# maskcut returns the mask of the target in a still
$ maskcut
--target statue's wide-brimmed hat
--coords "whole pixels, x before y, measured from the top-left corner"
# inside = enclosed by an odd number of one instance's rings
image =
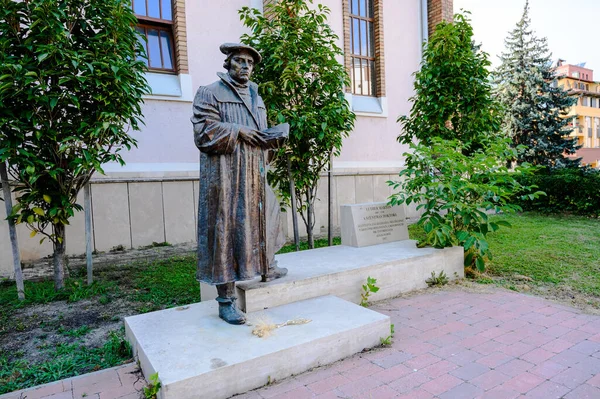
[[[262,57],[257,50],[250,46],[237,43],[225,43],[220,46],[220,51],[224,54],[228,55],[235,52],[242,50],[246,50],[253,56],[255,63],[261,63]]]

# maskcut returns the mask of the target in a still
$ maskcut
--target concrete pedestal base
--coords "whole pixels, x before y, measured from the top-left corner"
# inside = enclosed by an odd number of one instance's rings
[[[380,290],[371,296],[372,302],[394,297],[406,292],[427,287],[425,280],[430,277],[432,272],[438,273],[443,271],[450,280],[464,277],[464,268],[463,263],[464,251],[462,247],[456,247],[443,249],[425,248],[417,248],[415,240],[408,240],[359,248],[342,245],[278,255],[279,266],[288,268],[288,275],[280,279],[261,284],[260,279],[236,284],[240,308],[245,311],[252,312],[323,295],[331,294],[355,303],[360,303],[361,286],[366,283],[367,277],[376,278]]]
[[[231,326],[218,318],[218,304],[215,300],[181,307],[129,317],[125,319],[126,332],[146,378],[157,372],[162,385],[158,399],[171,399],[226,398],[305,371],[318,366],[328,364],[379,344],[380,338],[389,335],[390,327],[389,317],[361,307],[332,296],[324,296],[289,304],[248,315],[249,323],[280,323],[301,318],[312,320],[307,324],[282,327],[274,330],[271,336],[262,339],[252,335],[253,325]]]

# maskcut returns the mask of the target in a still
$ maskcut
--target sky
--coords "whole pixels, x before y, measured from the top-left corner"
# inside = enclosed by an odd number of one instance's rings
[[[600,80],[600,50],[599,39],[600,27],[597,21],[600,14],[600,0],[529,0],[531,25],[537,36],[547,38],[553,61],[561,58],[571,65],[586,62],[586,67],[595,70],[594,80]],[[455,13],[462,9],[470,11],[475,41],[482,44],[482,49],[490,55],[490,60],[495,68],[499,63],[498,57],[504,50],[504,40],[522,16],[525,0],[454,0],[454,9]]]

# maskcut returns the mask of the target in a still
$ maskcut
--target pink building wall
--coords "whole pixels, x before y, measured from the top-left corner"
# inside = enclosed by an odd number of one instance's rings
[[[569,77],[589,81],[594,81],[593,74],[593,70],[586,68],[569,64],[560,66],[555,69],[558,76],[565,76]]]
[[[344,143],[342,154],[335,164],[342,168],[400,167],[402,159],[401,155],[406,149],[395,141],[400,131],[396,120],[398,116],[409,112],[408,98],[412,95],[413,72],[419,67],[420,53],[420,27],[419,0],[409,0],[398,2],[384,2],[384,38],[386,65],[387,116],[378,115],[357,117],[354,131]],[[157,172],[171,168],[168,164],[190,164],[179,168],[193,168],[198,158],[198,152],[193,143],[191,125],[189,121],[191,114],[191,102],[155,100],[149,97],[143,108],[146,124],[142,131],[134,133],[139,147],[123,155],[128,165],[124,168],[131,173],[152,170]],[[187,1],[186,6],[189,58],[189,71],[194,93],[200,85],[210,84],[217,79],[216,72],[222,70],[223,57],[218,48],[224,41],[238,41],[241,34],[245,31],[236,13],[242,6],[251,6],[252,1],[246,0],[215,1]],[[329,23],[340,36],[338,45],[343,48],[343,31],[342,0],[322,0],[331,10]],[[121,175],[121,168],[107,168],[111,176]]]

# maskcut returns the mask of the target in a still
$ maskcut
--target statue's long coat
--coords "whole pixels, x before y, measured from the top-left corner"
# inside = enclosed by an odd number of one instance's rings
[[[266,110],[263,101],[257,92],[257,85],[251,82],[249,87],[251,102],[245,104],[227,74],[219,74],[221,80],[197,90],[193,105],[193,118],[195,144],[200,149],[200,172],[198,226],[198,261],[197,280],[212,284],[218,284],[251,279],[265,273],[272,258],[281,245],[278,222],[279,212],[277,200],[266,183],[266,150],[248,144],[238,139],[240,127],[244,126],[261,131],[267,129]],[[283,138],[275,137],[268,143],[274,148],[282,144]],[[271,213],[268,224],[266,213]]]

